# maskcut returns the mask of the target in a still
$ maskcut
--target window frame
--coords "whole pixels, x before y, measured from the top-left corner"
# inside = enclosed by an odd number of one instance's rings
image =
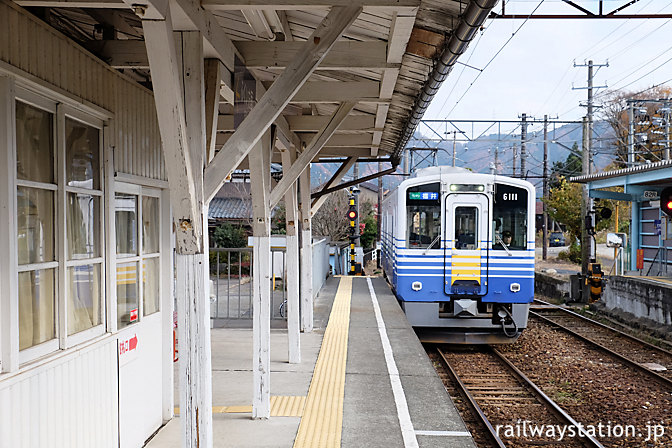
[[[136,196],[137,212],[136,223],[137,241],[137,254],[132,256],[119,256],[116,252],[116,244],[110,257],[114,259],[114,270],[113,283],[109,286],[114,298],[115,316],[114,327],[116,332],[133,327],[151,316],[158,315],[163,310],[161,301],[163,289],[161,274],[162,222],[163,218],[162,211],[163,206],[162,193],[160,189],[141,185],[117,181],[114,186],[114,190],[111,194],[112,201],[111,210],[112,215],[116,217],[114,205],[114,199],[118,193]],[[120,329],[116,309],[118,305],[117,298],[117,279],[116,268],[118,264],[136,263],[138,284],[138,320]],[[144,254],[144,243],[143,224],[144,210],[142,202],[143,197],[150,197],[158,200],[159,235],[159,252],[155,252]],[[145,316],[144,305],[144,285],[142,279],[145,259],[159,259],[158,310]]]
[[[55,329],[55,338],[40,344],[18,351],[17,365],[8,370],[14,370],[45,356],[68,349],[104,334],[107,327],[105,265],[106,254],[105,239],[104,182],[104,159],[105,121],[68,105],[53,100],[48,97],[16,85],[9,101],[10,105],[14,112],[12,123],[13,144],[9,149],[13,156],[13,165],[8,168],[13,180],[13,209],[17,210],[17,192],[19,187],[33,188],[54,191],[54,241],[55,261],[22,265],[18,265],[18,249],[13,252],[15,270],[10,274],[18,278],[19,272],[28,272],[40,269],[55,269],[54,287],[55,297],[54,309]],[[53,114],[54,170],[54,184],[23,180],[19,179],[16,170],[17,151],[16,142],[16,107],[17,101]],[[98,145],[98,170],[99,182],[98,189],[90,189],[66,185],[66,153],[65,128],[67,118],[97,129],[99,134]],[[99,198],[98,213],[98,233],[97,240],[99,255],[88,259],[67,260],[67,227],[66,204],[68,193],[88,194]],[[68,286],[67,277],[69,268],[83,265],[99,266],[99,324],[74,334],[68,336]],[[11,237],[17,238],[17,216],[12,216]],[[18,282],[8,298],[19,303]],[[17,315],[11,324],[17,327],[16,336],[18,340],[18,309]]]

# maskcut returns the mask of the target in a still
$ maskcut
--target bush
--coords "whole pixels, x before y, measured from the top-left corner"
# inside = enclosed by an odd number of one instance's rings
[[[241,227],[236,227],[229,223],[224,222],[218,225],[212,232],[212,238],[215,247],[224,248],[232,248],[247,247],[247,236],[245,230]]]
[[[577,264],[581,264],[581,248],[579,244],[578,245],[573,237],[573,240],[568,249],[559,252],[558,257],[559,259],[569,261]]]

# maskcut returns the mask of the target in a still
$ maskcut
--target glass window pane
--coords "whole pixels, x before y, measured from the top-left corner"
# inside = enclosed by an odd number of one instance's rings
[[[16,136],[17,158],[17,178],[21,180],[27,180],[48,183],[54,183],[54,159],[53,114],[17,101],[16,106]]]
[[[31,188],[17,187],[17,233],[18,261],[19,265],[43,262],[55,261],[54,222],[54,195],[52,191]]]
[[[407,238],[407,248],[424,248],[439,249],[441,245],[440,237],[441,225],[440,184],[437,183],[428,184],[409,187],[406,194]]]
[[[157,197],[142,197],[143,229],[143,254],[154,253],[159,253],[160,216],[159,215],[159,201]]]
[[[34,271],[22,272],[18,273],[19,291],[19,349],[22,350],[56,338],[55,295],[55,269],[44,269]]]
[[[71,267],[67,269],[68,302],[67,306],[68,314],[67,321],[68,325],[68,336],[101,324],[100,264],[95,265],[88,265]]]
[[[115,209],[116,243],[117,252],[118,256],[129,256],[138,255],[137,214],[137,196],[117,193],[115,197]]]
[[[496,184],[496,188],[494,201],[492,230],[493,238],[493,249],[498,250],[503,250],[503,244],[510,250],[527,250],[527,222],[528,192],[522,188],[501,184]]]
[[[478,208],[474,207],[457,207],[455,210],[455,249],[473,250],[478,248],[477,215]]]
[[[66,150],[66,177],[67,185],[72,186],[94,189],[99,189],[100,165],[99,158],[100,154],[99,139],[99,130],[95,128],[81,123],[72,119],[66,118],[65,126]]]
[[[91,195],[83,194],[68,193],[66,207],[67,237],[67,251],[68,259],[82,259],[96,257],[100,256],[100,241],[99,237],[100,231],[99,197]]]
[[[143,315],[149,315],[159,311],[160,307],[159,292],[159,257],[155,258],[148,258],[143,261]]]
[[[137,263],[117,263],[117,310],[118,328],[120,329],[138,321],[139,316],[138,312],[139,306],[139,291]]]

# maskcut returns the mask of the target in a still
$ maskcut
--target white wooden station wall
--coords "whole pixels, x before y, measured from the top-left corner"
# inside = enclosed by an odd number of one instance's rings
[[[14,85],[103,120],[104,200],[113,198],[116,185],[147,186],[161,193],[161,311],[119,331],[115,329],[115,307],[114,222],[113,201],[105,201],[104,230],[105,239],[103,272],[107,272],[104,303],[107,309],[106,332],[71,348],[56,351],[31,362],[20,364],[17,353],[11,350],[19,344],[11,340],[18,335],[16,316],[6,312],[16,306],[7,285],[16,274],[10,263],[0,264],[0,447],[139,447],[165,421],[172,417],[173,402],[172,329],[173,314],[171,226],[170,208],[153,97],[150,92],[89,55],[78,46],[11,3],[0,0],[0,86]],[[14,102],[0,90],[0,145],[4,145],[11,122],[5,119]],[[10,202],[17,189],[3,179],[0,204]],[[3,226],[0,231],[16,237],[4,227],[15,219],[0,209]],[[131,351],[120,350],[120,345],[137,336],[137,348]],[[0,156],[14,149],[0,147]]]

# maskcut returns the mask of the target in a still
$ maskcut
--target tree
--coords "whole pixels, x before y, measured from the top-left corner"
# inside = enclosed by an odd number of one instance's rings
[[[575,242],[580,239],[583,221],[581,215],[581,195],[582,189],[581,185],[573,183],[569,183],[564,177],[560,177],[558,186],[549,190],[549,197],[544,199],[547,205],[549,216],[558,223],[565,225],[569,236],[570,245],[569,250],[568,257],[571,261],[580,262],[581,252],[580,245]]]
[[[574,142],[571,153],[569,154],[564,162],[554,162],[551,168],[549,183],[549,189],[560,187],[560,179],[581,175],[582,171],[582,159],[578,154],[579,152],[577,143]]]
[[[217,226],[212,233],[212,239],[216,247],[223,248],[238,248],[247,246],[247,238],[245,230],[241,227],[236,227],[229,223],[225,222]]]
[[[638,99],[645,100],[669,98],[672,93],[672,88],[667,86],[659,86],[639,93],[614,91],[608,92],[601,113],[602,118],[610,125],[615,136],[611,143],[616,157],[617,168],[627,167],[628,155],[628,137],[629,133],[628,100]],[[659,110],[662,104],[658,103],[643,103],[635,106],[635,123],[634,134],[636,161],[655,161],[662,160],[664,144],[659,141],[667,139],[659,133],[660,128],[659,123],[664,117]]]
[[[350,227],[347,215],[349,208],[348,192],[344,190],[340,190],[330,194],[324,204],[315,215],[312,220],[313,235],[329,236],[332,241],[341,241],[348,240],[350,233]],[[360,201],[359,206],[359,210],[360,222],[365,222],[366,218],[373,213],[373,204],[369,201]]]
[[[362,247],[369,248],[373,247],[377,238],[377,221],[375,215],[372,213],[367,216],[363,222],[364,224],[364,228],[360,240]]]

